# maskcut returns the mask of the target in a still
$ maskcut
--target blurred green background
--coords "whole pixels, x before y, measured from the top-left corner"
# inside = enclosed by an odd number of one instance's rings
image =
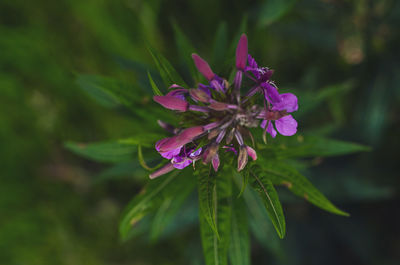
[[[33,1],[1,0],[0,8],[0,264],[199,264],[203,264],[199,233],[196,223],[197,209],[186,209],[175,223],[180,225],[158,242],[152,241],[143,227],[131,241],[123,243],[118,238],[118,222],[123,208],[148,180],[144,170],[136,169],[130,174],[100,174],[107,166],[80,158],[66,150],[63,145],[68,140],[88,142],[127,137],[147,125],[134,122],[119,108],[111,110],[98,104],[79,88],[75,80],[78,73],[105,75],[132,83],[141,91],[149,91],[150,86],[143,74],[156,68],[147,49],[147,42],[159,49],[187,78],[188,71],[184,66],[190,54],[183,56],[179,53],[181,46],[190,42],[194,49],[213,64],[233,56],[238,34],[245,31],[249,38],[249,50],[259,63],[275,69],[274,79],[280,87],[293,88],[295,93],[308,100],[300,103],[299,132],[312,130],[339,139],[352,141],[372,146],[372,152],[335,158],[310,160],[312,166],[307,175],[330,199],[353,216],[347,218],[331,215],[301,201],[288,199],[284,205],[287,217],[287,237],[280,241],[272,230],[267,244],[252,240],[252,264],[398,264],[400,259],[399,166],[400,131],[399,114],[400,90],[400,2],[395,0],[304,0],[231,1],[139,0],[39,0]],[[322,98],[324,103],[307,112],[315,98]],[[218,44],[233,47],[221,54]],[[214,69],[222,74],[225,69]]]

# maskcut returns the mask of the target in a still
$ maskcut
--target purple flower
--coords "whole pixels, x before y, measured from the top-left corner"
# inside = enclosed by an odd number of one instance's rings
[[[156,142],[155,147],[162,157],[171,160],[168,164],[150,175],[150,178],[155,178],[176,169],[182,169],[200,159],[205,164],[211,164],[214,170],[218,171],[221,158],[219,152],[220,147],[226,150],[224,155],[230,155],[237,156],[237,171],[243,170],[249,162],[249,157],[253,160],[257,160],[257,153],[248,143],[253,141],[249,128],[257,128],[261,122],[261,126],[264,130],[264,137],[268,132],[274,139],[278,132],[285,136],[295,135],[297,128],[297,122],[289,113],[297,111],[298,107],[297,97],[291,93],[280,94],[277,87],[271,78],[274,71],[266,67],[259,67],[253,57],[248,54],[248,42],[247,37],[244,33],[240,38],[236,51],[236,70],[233,87],[223,78],[214,73],[208,63],[197,54],[192,54],[193,61],[198,70],[207,80],[209,84],[198,84],[197,88],[187,89],[176,84],[171,85],[171,90],[166,96],[154,96],[154,100],[166,108],[178,111],[177,115],[181,115],[181,124],[185,127],[177,128],[165,122],[158,121],[161,127],[174,135]],[[252,104],[255,100],[249,100],[261,94],[265,104],[260,105]],[[242,82],[244,78],[249,80],[243,84],[251,83],[244,95],[241,94]],[[184,115],[182,112],[189,113]]]
[[[290,136],[294,135],[297,131],[297,121],[291,116],[293,115],[288,115],[274,121],[275,122],[275,126],[278,132],[283,135],[286,136]],[[268,124],[266,131],[267,132],[274,138],[276,137],[277,133],[273,126],[272,121],[265,120],[261,123],[261,127],[265,129],[267,122]]]
[[[270,79],[274,72],[275,71],[266,67],[258,67],[258,65],[257,63],[251,55],[249,53],[248,58],[248,66],[244,68],[246,72],[251,72],[254,76],[257,81],[257,82],[261,83],[270,80]]]

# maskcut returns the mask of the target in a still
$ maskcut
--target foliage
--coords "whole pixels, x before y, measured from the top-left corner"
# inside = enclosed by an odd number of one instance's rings
[[[247,222],[241,215],[246,215],[244,199],[241,195],[247,187],[247,181],[261,199],[267,213],[279,237],[284,239],[286,232],[286,223],[282,206],[274,185],[285,185],[292,192],[322,209],[340,215],[349,215],[337,208],[294,167],[288,163],[287,159],[340,155],[369,150],[369,148],[362,145],[310,135],[300,135],[296,137],[279,138],[266,145],[260,142],[257,143],[261,150],[259,157],[242,175],[243,181],[240,194],[237,199],[232,192],[232,184],[234,180],[234,172],[230,160],[223,155],[221,170],[216,172],[209,166],[197,165],[193,173],[186,169],[183,173],[175,171],[167,176],[151,181],[127,206],[120,225],[120,233],[123,239],[129,238],[136,224],[149,214],[154,214],[152,238],[156,238],[174,215],[178,214],[180,206],[191,192],[195,184],[192,174],[197,175],[199,206],[199,223],[205,260],[207,265],[221,265],[228,264],[228,253],[233,264],[241,262],[249,264],[249,246]],[[129,86],[106,78],[91,76],[78,76],[78,84],[101,103],[107,102],[104,95],[108,95],[118,104],[123,105],[132,111],[133,119],[137,116],[146,123],[151,123],[157,116],[157,107],[142,105],[138,98],[129,95]],[[149,135],[141,136],[137,134],[127,139],[121,139],[114,143],[100,143],[84,146],[71,143],[66,145],[71,151],[91,159],[102,162],[124,162],[139,150],[138,158],[141,165],[148,170],[154,170],[147,166],[142,154],[141,146],[151,146],[157,140]],[[150,46],[149,50],[165,84],[184,84],[183,80],[168,60],[157,51]],[[162,95],[148,71],[147,76],[155,95]],[[314,99],[313,106],[319,106],[317,100],[325,100],[324,95]],[[187,40],[181,31],[175,27],[181,39]],[[182,45],[181,49],[191,50],[190,45]],[[102,104],[114,108],[115,104]],[[102,93],[100,98],[98,92]]]
[[[158,209],[148,213],[135,225],[124,244],[118,244],[118,220],[124,207],[150,182],[146,177],[148,172],[138,161],[137,145],[143,140],[142,159],[149,168],[158,167],[160,159],[150,146],[163,135],[156,122],[160,117],[171,122],[173,117],[151,101],[152,93],[167,92],[148,48],[149,44],[163,55],[190,86],[201,79],[192,74],[193,66],[187,60],[193,51],[206,55],[219,74],[233,63],[223,59],[232,56],[239,32],[247,32],[252,41],[251,47],[264,63],[274,68],[279,86],[293,89],[299,97],[301,107],[295,118],[302,121],[299,136],[287,138],[268,139],[268,144],[258,143],[263,157],[273,164],[282,166],[311,183],[342,209],[352,214],[351,219],[322,214],[317,208],[294,196],[278,182],[275,186],[286,217],[286,239],[279,240],[262,199],[251,186],[252,180],[249,175],[226,174],[233,178],[230,246],[228,250],[229,261],[233,264],[249,264],[250,253],[254,264],[397,264],[399,239],[395,232],[400,217],[394,210],[397,206],[399,130],[398,110],[400,95],[398,35],[400,7],[398,1],[389,0],[373,1],[168,1],[160,0],[140,1],[76,0],[44,1],[3,0],[0,4],[0,126],[1,158],[0,215],[0,264],[15,264],[203,264],[198,227],[198,202],[196,187],[185,197],[181,193],[175,205],[167,198]],[[190,171],[180,173],[189,178],[191,186],[197,183]],[[100,148],[99,153],[83,153],[83,144],[91,151]],[[70,149],[76,150],[83,159],[71,154]],[[352,152],[371,150],[355,156]],[[117,144],[118,148],[100,150]],[[271,183],[277,177],[270,173]]]

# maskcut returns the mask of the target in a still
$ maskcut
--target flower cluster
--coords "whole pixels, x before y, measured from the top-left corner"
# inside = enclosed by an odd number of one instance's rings
[[[264,141],[267,133],[274,137],[279,133],[285,136],[290,136],[295,134],[297,130],[297,123],[290,113],[298,109],[297,97],[291,93],[280,94],[277,87],[271,79],[274,71],[266,67],[259,67],[254,58],[249,55],[247,38],[244,33],[240,39],[236,51],[236,74],[232,85],[225,79],[215,74],[206,61],[196,54],[191,54],[195,64],[201,74],[208,80],[208,84],[198,84],[197,88],[187,89],[176,84],[170,87],[171,91],[163,96],[154,96],[154,100],[166,108],[182,114],[182,119],[187,121],[186,124],[193,124],[197,125],[187,128],[176,128],[162,121],[158,121],[160,126],[170,132],[173,136],[161,140],[156,143],[156,150],[165,158],[170,159],[170,163],[150,175],[152,179],[176,169],[182,169],[199,160],[206,164],[211,163],[216,172],[220,163],[219,152],[221,147],[226,152],[231,152],[238,157],[237,170],[241,170],[247,165],[249,155],[253,160],[258,159],[255,150],[246,144],[244,139],[249,138],[253,143],[253,137],[249,129],[260,126],[264,129]],[[256,96],[262,94],[262,106],[256,104]],[[242,83],[248,87],[247,92],[242,94]]]

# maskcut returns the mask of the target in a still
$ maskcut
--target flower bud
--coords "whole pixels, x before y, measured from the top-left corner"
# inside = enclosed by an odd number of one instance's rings
[[[211,69],[208,63],[203,59],[199,56],[197,54],[193,53],[192,56],[193,59],[196,66],[196,67],[203,76],[209,81],[211,81],[214,77],[215,75]]]
[[[152,179],[156,178],[160,176],[168,173],[174,169],[174,166],[170,163],[169,163],[160,169],[156,171],[149,175],[150,179]]]
[[[240,171],[244,169],[248,161],[248,153],[245,146],[240,146],[238,158],[238,166],[237,170]]]
[[[159,143],[157,147],[159,148],[158,152],[167,152],[182,146],[190,142],[196,137],[203,133],[203,127],[201,126],[195,126],[197,127],[192,127],[184,130],[179,134],[173,137],[164,139]]]
[[[235,131],[235,128],[232,128],[226,137],[226,144],[230,144],[233,139]]]
[[[172,96],[155,96],[153,97],[154,101],[155,101],[164,107],[172,110],[185,111],[187,110],[189,105],[185,100]]]
[[[210,98],[210,96],[204,91],[200,89],[190,89],[189,91],[190,95],[194,100],[206,103],[209,102]]]
[[[248,146],[246,146],[246,149],[248,154],[252,159],[253,161],[257,160],[257,155],[254,149]]]
[[[244,70],[244,69],[246,66],[248,54],[248,45],[247,36],[244,34],[242,34],[237,47],[236,52],[236,65],[237,69]]]
[[[219,155],[217,154],[213,157],[212,161],[212,165],[214,169],[215,173],[216,171],[217,173],[220,163]]]
[[[219,148],[218,144],[213,143],[206,149],[203,155],[203,162],[204,164],[208,164],[214,157],[217,153]]]

